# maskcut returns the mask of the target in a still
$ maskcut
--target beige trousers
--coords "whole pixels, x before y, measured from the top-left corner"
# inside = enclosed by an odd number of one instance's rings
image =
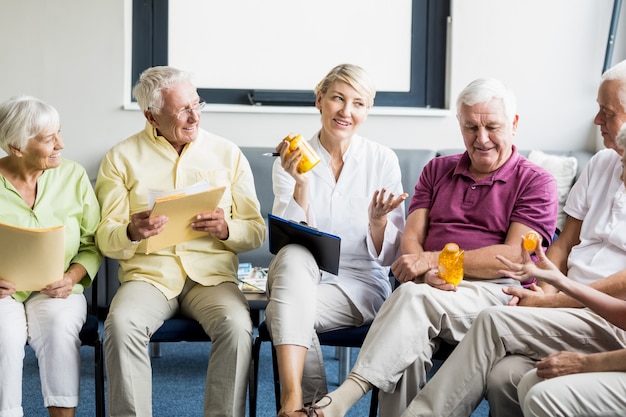
[[[152,416],[152,382],[151,365],[147,347],[151,336],[167,319],[175,315],[179,310],[182,314],[197,320],[211,339],[211,352],[207,371],[204,406],[204,417],[225,416],[244,417],[252,346],[252,325],[247,301],[234,282],[225,282],[215,286],[203,286],[188,279],[180,295],[170,301],[155,287],[146,282],[134,281],[123,283],[114,296],[105,324],[105,348],[110,416],[130,416],[147,417]]]
[[[509,354],[521,355],[538,360],[548,355],[562,350],[589,353],[620,349],[626,348],[626,332],[612,325],[598,315],[587,309],[563,308],[504,307],[487,308],[478,316],[472,328],[431,380],[411,402],[403,417],[429,416],[453,417],[458,416],[470,416],[485,394],[488,376],[496,363]],[[597,397],[598,401],[604,401],[602,397]],[[576,415],[564,413],[569,416]],[[624,390],[619,395],[623,396]]]
[[[432,366],[432,355],[438,348],[440,340],[455,343],[461,340],[469,329],[478,313],[486,307],[506,304],[508,296],[502,292],[502,287],[516,284],[511,280],[503,280],[498,283],[483,281],[463,281],[455,292],[438,290],[426,284],[406,283],[399,286],[385,302],[374,320],[358,356],[352,371],[380,389],[380,415],[387,417],[396,417],[401,415],[414,397],[426,383],[427,374]]]
[[[532,370],[523,377],[518,388],[518,396],[521,403],[524,417],[572,417],[595,416],[626,416],[626,372],[604,372],[573,374],[545,380],[536,376],[536,371]]]

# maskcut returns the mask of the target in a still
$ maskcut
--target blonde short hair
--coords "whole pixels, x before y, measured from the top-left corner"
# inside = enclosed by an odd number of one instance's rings
[[[314,91],[316,95],[324,95],[335,81],[342,81],[349,85],[366,98],[366,106],[369,108],[373,106],[376,91],[373,83],[365,71],[359,66],[351,64],[342,64],[333,68],[317,85]]]

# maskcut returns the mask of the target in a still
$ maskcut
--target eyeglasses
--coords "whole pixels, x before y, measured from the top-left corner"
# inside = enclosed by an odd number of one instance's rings
[[[179,111],[175,116],[178,120],[183,120],[187,118],[193,113],[197,113],[201,111],[205,106],[206,102],[204,100],[200,100],[198,103],[189,108],[186,108]]]
[[[202,98],[199,102],[191,107],[182,109],[178,113],[170,115],[180,120],[184,120],[189,117],[192,113],[197,113],[199,112],[205,107],[206,103]],[[152,110],[158,110],[158,108],[154,107],[153,106]]]

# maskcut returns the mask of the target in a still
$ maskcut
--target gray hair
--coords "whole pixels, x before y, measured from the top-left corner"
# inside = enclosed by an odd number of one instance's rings
[[[330,71],[317,85],[314,90],[316,96],[321,93],[323,96],[335,81],[340,81],[344,82],[356,90],[360,94],[364,96],[366,100],[366,106],[369,108],[373,106],[376,90],[373,83],[365,71],[359,66],[352,64],[341,64],[330,70]]]
[[[457,117],[459,115],[462,105],[472,106],[481,103],[485,103],[492,99],[498,99],[502,100],[504,112],[508,120],[512,122],[517,114],[517,109],[516,98],[513,92],[506,87],[501,81],[490,78],[481,78],[473,81],[462,90],[457,99]]]
[[[626,110],[626,60],[624,60],[610,68],[604,72],[601,78],[602,82],[607,81],[619,81],[620,84],[618,88],[617,95],[619,100],[622,105],[623,109]]]
[[[29,140],[35,137],[45,130],[60,124],[60,120],[58,112],[55,108],[39,99],[28,96],[18,96],[11,98],[0,105],[0,147],[9,155],[11,146],[17,149],[24,149],[27,145]]]
[[[626,123],[623,123],[616,137],[616,143],[619,148],[623,150],[626,150]]]
[[[163,105],[163,98],[162,93],[164,89],[187,82],[192,82],[192,77],[190,73],[168,66],[154,66],[143,71],[132,91],[133,95],[142,111],[154,109],[160,109]]]

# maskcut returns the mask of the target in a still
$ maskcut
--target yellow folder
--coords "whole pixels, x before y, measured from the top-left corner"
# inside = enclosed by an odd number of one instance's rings
[[[198,214],[213,211],[217,208],[222,197],[226,187],[224,186],[192,194],[178,194],[156,199],[150,216],[166,215],[169,219],[165,225],[164,229],[160,234],[150,237],[142,242],[143,247],[138,249],[146,254],[184,242],[202,237],[207,236],[206,232],[195,231],[191,228],[190,223],[194,222]]]
[[[14,283],[18,291],[39,291],[49,284],[63,278],[64,270],[65,242],[65,226],[61,225],[53,227],[40,229],[31,229],[18,227],[0,222],[0,278]]]

